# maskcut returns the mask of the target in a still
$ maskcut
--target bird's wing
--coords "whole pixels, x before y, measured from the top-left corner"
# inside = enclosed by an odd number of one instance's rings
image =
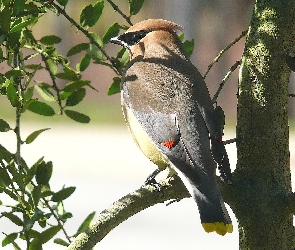
[[[194,85],[194,94],[197,105],[206,125],[207,128],[210,134],[211,142],[211,149],[213,158],[217,162],[221,177],[226,181],[231,182],[232,176],[228,157],[222,138],[223,133],[222,128],[223,127],[215,111],[205,82],[199,72],[195,70],[194,75],[195,73],[194,80],[199,83]]]
[[[185,150],[184,144],[181,141],[181,134],[179,129],[178,124],[177,118],[175,114],[166,114],[159,112],[153,112],[149,113],[142,111],[138,111],[133,109],[132,111],[135,117],[156,147],[166,156],[170,159],[170,158],[174,158],[185,163],[190,164],[188,156]]]
[[[165,157],[167,157],[172,164],[172,167],[176,166],[176,170],[179,174],[179,171],[190,180],[190,182],[194,183],[196,186],[201,184],[201,180],[205,180],[204,176],[208,176],[207,171],[208,169],[203,168],[204,163],[198,161],[204,159],[201,152],[191,155],[192,150],[188,149],[184,139],[183,141],[181,130],[178,124],[178,119],[176,114],[167,114],[160,112],[150,112],[140,111],[132,109],[132,106],[129,106],[134,116],[148,136],[152,142]],[[214,169],[214,164],[211,168]]]

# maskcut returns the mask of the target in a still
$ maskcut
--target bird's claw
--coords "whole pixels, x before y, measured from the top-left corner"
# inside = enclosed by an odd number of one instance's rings
[[[157,187],[158,192],[162,192],[163,191],[162,186],[162,185],[157,182],[155,178],[161,171],[160,169],[156,169],[153,173],[149,175],[144,183],[146,185],[151,185],[155,187],[156,189]]]

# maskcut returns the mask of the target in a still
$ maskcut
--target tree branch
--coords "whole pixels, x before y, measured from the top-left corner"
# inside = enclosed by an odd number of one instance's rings
[[[294,214],[295,214],[295,193],[289,193],[287,197],[288,201],[288,207],[290,212]]]
[[[127,22],[131,27],[133,25],[130,19],[130,17],[126,16],[118,7],[115,3],[114,5],[114,2],[110,0],[107,0],[114,10],[115,11],[119,13]]]
[[[220,52],[213,61],[208,67],[206,73],[205,73],[203,78],[205,79],[207,75],[215,63],[218,62],[218,61],[222,55],[223,54],[228,50],[243,37],[247,34],[248,30],[244,30],[246,31],[243,31],[239,37],[238,37],[227,46],[227,47],[220,51]]]
[[[162,191],[160,193],[155,186],[147,185],[142,186],[141,188],[127,195],[114,203],[109,207],[100,213],[98,217],[92,221],[85,231],[78,235],[72,244],[66,249],[71,250],[84,250],[91,249],[99,242],[113,229],[128,218],[141,211],[156,204],[164,202],[173,199],[182,199],[190,196],[187,190],[178,176],[174,176],[159,183],[162,187]]]
[[[225,141],[223,141],[224,146],[225,145],[229,144],[234,143],[237,141],[236,138],[232,138],[234,139],[229,139]]]
[[[212,99],[212,103],[215,103],[217,100],[218,96],[222,89],[225,83],[229,78],[235,69],[240,65],[241,61],[240,59],[240,61],[236,61],[234,65],[231,66],[231,67],[223,79],[219,86],[219,87],[214,96]]]

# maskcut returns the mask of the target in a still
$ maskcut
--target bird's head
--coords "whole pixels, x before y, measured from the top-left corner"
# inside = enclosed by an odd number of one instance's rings
[[[135,24],[130,27],[126,32],[121,35],[111,38],[110,41],[111,43],[118,44],[125,47],[128,50],[131,58],[139,51],[135,48],[141,43],[143,44],[148,41],[151,44],[161,41],[164,43],[172,39],[168,35],[166,40],[163,36],[163,32],[170,35],[174,38],[177,31],[183,30],[183,27],[174,23],[173,22],[161,19],[148,19]],[[143,48],[138,49],[141,51]]]

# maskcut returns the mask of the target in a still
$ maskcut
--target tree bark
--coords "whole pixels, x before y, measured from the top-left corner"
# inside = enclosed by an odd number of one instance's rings
[[[288,208],[288,196],[291,192],[291,183],[289,151],[288,102],[288,86],[290,75],[290,71],[286,64],[285,59],[289,53],[294,53],[295,33],[295,0],[257,0],[254,10],[246,42],[240,70],[238,98],[237,131],[237,146],[238,162],[234,177],[234,181],[231,189],[232,195],[230,204],[239,222],[240,249],[256,249],[295,249],[295,237],[293,225],[293,215]]]

